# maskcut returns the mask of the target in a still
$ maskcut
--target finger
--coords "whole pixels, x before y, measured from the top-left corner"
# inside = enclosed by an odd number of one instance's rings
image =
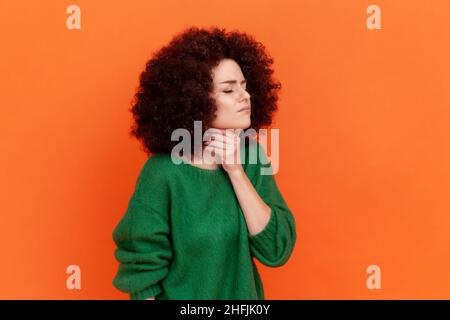
[[[225,150],[227,148],[227,144],[226,144],[221,141],[208,141],[207,143],[206,141],[206,145],[209,147],[213,147],[218,148]]]
[[[231,144],[236,143],[236,140],[230,137],[221,135],[214,134],[214,135],[209,136],[206,141],[221,141],[225,143],[229,143]]]
[[[234,133],[235,133],[236,136],[240,137],[241,134],[244,130],[241,128],[237,129],[236,129]]]
[[[212,134],[219,134],[225,136],[231,137],[231,138],[235,137],[238,133],[238,130],[242,130],[240,129],[225,129],[213,128],[209,128],[209,129],[205,131],[205,135]]]
[[[240,137],[238,132],[237,129],[231,129],[233,130],[227,129],[225,133],[225,137],[226,136],[232,139],[238,139]]]
[[[240,129],[224,129],[224,132],[223,130],[224,135],[229,136],[227,137],[236,138],[234,137],[238,136],[238,131],[236,131]]]
[[[204,134],[206,135],[211,134],[222,134],[222,129],[214,128],[208,128],[210,129],[206,130]]]
[[[240,140],[240,136],[238,134],[234,134],[233,131],[228,131],[230,129],[227,129],[227,131],[220,131],[205,132],[204,136],[204,140],[206,139],[210,140],[212,138],[213,140],[222,137],[235,141],[236,140]]]
[[[226,154],[226,150],[217,146],[213,146],[209,145],[206,147],[205,147],[204,151],[206,151],[210,154],[212,153],[214,157],[218,157],[221,158]]]
[[[224,136],[224,133],[219,129],[208,129],[204,134],[204,140],[207,139],[211,139],[211,137],[215,137]]]
[[[239,144],[235,141],[232,141],[231,139],[223,137],[224,138],[219,138],[219,140],[213,140],[207,141],[206,140],[205,145],[213,145],[221,147],[228,150],[233,150],[239,148]]]
[[[211,164],[216,163],[220,163],[221,161],[221,154],[213,147],[209,147],[209,146],[205,148],[203,152],[203,159],[206,163]]]

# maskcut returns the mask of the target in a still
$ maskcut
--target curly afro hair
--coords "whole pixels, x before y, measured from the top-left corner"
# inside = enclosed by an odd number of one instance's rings
[[[273,60],[265,50],[264,45],[257,41],[250,35],[236,31],[230,32],[214,27],[208,30],[195,27],[191,27],[178,34],[165,46],[155,53],[151,59],[146,63],[145,70],[141,73],[137,90],[134,96],[134,100],[130,109],[133,115],[134,121],[130,134],[138,139],[143,144],[143,149],[147,154],[158,153],[169,153],[179,141],[171,141],[171,134],[175,129],[183,128],[189,131],[193,138],[194,130],[194,120],[201,120],[203,133],[209,128],[215,117],[217,108],[214,99],[209,95],[213,88],[212,70],[222,59],[229,58],[237,62],[247,80],[247,90],[251,96],[251,125],[248,129],[258,130],[263,127],[271,125],[273,114],[277,110],[278,92],[282,85],[272,77],[273,71],[271,67]]]

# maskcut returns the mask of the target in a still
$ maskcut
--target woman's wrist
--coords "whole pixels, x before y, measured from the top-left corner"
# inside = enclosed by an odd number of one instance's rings
[[[240,167],[227,170],[226,170],[228,175],[230,178],[231,179],[239,179],[245,176],[245,172],[242,167],[241,165]]]

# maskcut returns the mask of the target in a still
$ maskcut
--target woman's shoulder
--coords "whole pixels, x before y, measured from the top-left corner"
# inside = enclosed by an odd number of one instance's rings
[[[171,159],[170,154],[157,153],[148,157],[144,164],[143,168],[153,170],[151,169],[160,170],[167,170],[168,166],[170,165]]]
[[[170,168],[171,160],[170,155],[162,154],[154,154],[149,156],[143,165],[139,173],[139,180],[144,181],[149,181],[154,183],[156,182],[161,183],[165,182],[169,179],[171,171]]]

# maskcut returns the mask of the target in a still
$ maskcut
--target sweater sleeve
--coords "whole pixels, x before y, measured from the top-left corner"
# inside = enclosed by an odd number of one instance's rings
[[[162,290],[160,282],[168,273],[171,260],[173,255],[169,232],[168,193],[167,187],[162,180],[162,173],[155,169],[148,161],[137,179],[134,192],[130,199],[125,213],[113,232],[113,239],[116,245],[115,256],[119,263],[119,267],[113,282],[114,286],[121,291],[129,293],[131,300],[143,300],[160,294]]]
[[[268,170],[273,173],[271,165],[268,160],[263,147],[257,142],[257,152],[260,153],[257,163],[255,176],[252,181],[258,193],[271,210],[270,218],[268,223],[264,229],[255,235],[249,235],[249,242],[251,254],[257,258],[262,264],[272,267],[276,267],[284,265],[291,255],[297,238],[296,231],[296,225],[294,217],[282,196],[278,188],[273,174],[261,174],[261,169]]]

